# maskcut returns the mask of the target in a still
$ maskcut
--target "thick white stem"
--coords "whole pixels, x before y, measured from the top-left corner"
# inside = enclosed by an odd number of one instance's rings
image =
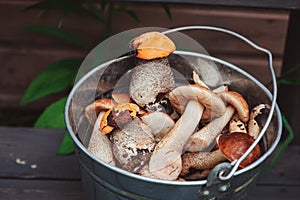
[[[182,167],[181,156],[183,148],[186,143],[195,130],[198,124],[204,109],[204,108],[199,102],[191,100],[189,101],[183,114],[180,118],[176,123],[172,130],[158,143],[150,159],[149,165],[149,169],[152,174],[157,177],[161,179],[170,180],[176,180],[181,171]]]
[[[221,132],[222,130],[227,124],[232,117],[235,111],[235,109],[231,106],[227,106],[226,109],[225,113],[220,117],[215,119],[208,124],[190,137],[190,139],[185,146],[185,150],[192,152],[205,151],[209,151],[211,150],[207,148],[212,148],[215,142],[217,137]]]
[[[112,146],[110,141],[100,130],[100,123],[105,113],[104,111],[100,112],[94,126],[90,140],[89,144],[88,145],[88,150],[92,153],[97,157],[105,162],[106,162],[114,166],[116,164],[115,163],[112,151]]]

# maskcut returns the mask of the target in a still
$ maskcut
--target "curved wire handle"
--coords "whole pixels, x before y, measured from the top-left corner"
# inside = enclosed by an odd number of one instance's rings
[[[234,174],[237,170],[240,164],[251,152],[259,142],[263,136],[267,129],[267,128],[271,121],[276,106],[277,90],[276,77],[273,66],[273,61],[272,54],[269,50],[262,48],[243,36],[235,32],[225,29],[217,27],[207,26],[184,26],[186,27],[181,27],[172,29],[162,32],[163,34],[167,34],[180,31],[189,30],[196,30],[194,29],[203,30],[208,30],[217,31],[229,34],[234,36],[242,40],[254,48],[267,54],[269,61],[269,68],[271,72],[272,79],[273,89],[272,101],[270,110],[266,123],[262,129],[256,140],[254,142],[240,158],[231,162],[231,164],[233,167],[230,172],[226,175],[225,174],[221,172],[219,175],[220,180],[229,180]]]

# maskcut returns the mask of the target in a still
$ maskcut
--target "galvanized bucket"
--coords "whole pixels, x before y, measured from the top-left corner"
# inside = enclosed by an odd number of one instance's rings
[[[183,51],[176,51],[170,59],[171,67],[179,71],[188,81],[194,69],[188,67],[183,69],[171,64],[180,62],[180,56],[184,56],[185,59],[192,60],[196,62],[214,62],[215,66],[220,73],[222,80],[229,85],[236,91],[240,93],[250,102],[250,106],[254,106],[260,103],[266,103],[271,106],[269,114],[261,131],[255,142],[241,158],[230,163],[222,163],[213,169],[206,180],[181,182],[177,181],[170,181],[154,179],[140,176],[110,165],[95,157],[92,153],[88,151],[86,146],[91,134],[92,128],[83,116],[84,108],[94,100],[96,95],[105,96],[107,92],[111,91],[120,78],[128,73],[134,67],[133,60],[133,55],[129,55],[114,59],[98,66],[87,73],[76,83],[69,96],[66,104],[65,113],[65,118],[68,130],[74,142],[76,152],[81,168],[81,176],[86,197],[85,199],[103,199],[107,200],[122,199],[220,199],[224,198],[237,199],[242,199],[246,195],[245,191],[250,184],[254,181],[265,165],[267,159],[276,147],[280,139],[282,130],[282,123],[280,111],[276,103],[277,90],[275,76],[272,63],[272,54],[267,50],[258,46],[239,34],[225,29],[215,27],[203,26],[189,26],[168,30],[163,33],[168,34],[178,31],[195,29],[217,31],[235,36],[248,44],[254,48],[266,54],[269,60],[269,67],[273,85],[272,93],[261,83],[251,75],[238,67],[232,64],[214,57],[195,52]],[[239,170],[238,166],[242,161],[252,150],[258,143],[263,151],[262,156],[256,161],[245,168]]]

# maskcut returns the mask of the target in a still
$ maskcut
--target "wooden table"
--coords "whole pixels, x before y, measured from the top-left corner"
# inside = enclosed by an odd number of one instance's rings
[[[80,179],[79,166],[75,155],[63,156],[57,156],[56,151],[66,130],[46,129],[18,128],[0,127],[0,186],[0,200],[32,200],[36,199],[41,200],[75,200],[84,199]],[[296,145],[291,145],[284,153],[273,169],[260,178],[254,185],[249,188],[248,200],[269,200],[295,200],[300,198],[300,146]]]

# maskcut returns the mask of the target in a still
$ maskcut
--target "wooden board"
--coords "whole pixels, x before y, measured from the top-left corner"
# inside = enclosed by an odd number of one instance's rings
[[[0,127],[0,197],[6,199],[72,199],[81,199],[82,193],[80,181],[79,167],[75,155],[65,156],[56,156],[55,153],[65,132],[64,130],[48,129],[16,128]],[[300,165],[299,167],[300,146],[296,145],[288,147],[273,169],[263,177],[259,178],[255,185],[251,186],[248,191],[248,199],[298,199],[298,192],[300,188]],[[17,157],[26,162],[25,164],[16,164]],[[31,169],[31,164],[37,164],[37,169]]]
[[[0,161],[0,177],[18,178],[25,179],[60,179],[79,180],[80,174],[77,160],[74,155],[68,156],[57,156],[56,153],[66,131],[62,130],[48,129],[12,128],[0,128]],[[33,167],[35,164],[36,168]]]
[[[11,200],[54,200],[52,199],[59,200],[83,200],[83,195],[81,183],[80,181],[70,181],[48,180],[26,180],[4,179],[0,179],[0,199]]]

